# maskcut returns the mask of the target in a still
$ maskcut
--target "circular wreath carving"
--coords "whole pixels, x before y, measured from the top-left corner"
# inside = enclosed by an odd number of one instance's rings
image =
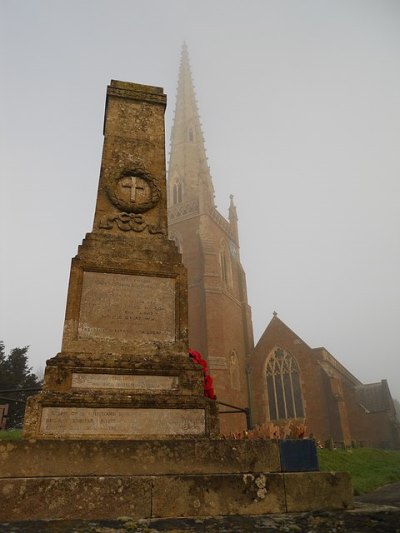
[[[137,167],[128,169],[111,176],[108,181],[105,188],[108,197],[113,205],[125,213],[133,213],[137,214],[145,212],[156,206],[159,201],[161,193],[156,179],[147,172],[140,168]]]

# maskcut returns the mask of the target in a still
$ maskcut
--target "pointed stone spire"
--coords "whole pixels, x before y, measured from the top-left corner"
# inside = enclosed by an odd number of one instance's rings
[[[229,221],[232,232],[232,234],[237,244],[239,243],[238,230],[238,220],[236,207],[233,201],[234,196],[231,193],[230,197],[229,216]]]
[[[187,45],[183,43],[176,101],[175,116],[171,136],[171,149],[168,173],[169,206],[173,207],[178,204],[192,203],[197,205],[200,212],[205,212],[210,205],[214,206],[214,190],[208,165],[204,143],[191,74]]]

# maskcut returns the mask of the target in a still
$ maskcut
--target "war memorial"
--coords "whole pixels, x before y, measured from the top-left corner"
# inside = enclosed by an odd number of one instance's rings
[[[49,519],[112,519],[122,515],[136,518],[244,515],[342,509],[352,504],[351,480],[347,473],[324,473],[291,468],[282,458],[283,443],[275,440],[232,440],[219,438],[219,423],[216,402],[204,395],[204,374],[201,366],[194,363],[188,355],[188,323],[187,274],[175,243],[168,239],[165,164],[164,118],[166,98],[162,88],[112,81],[107,90],[104,130],[104,146],[93,228],[86,236],[72,261],[61,352],[47,361],[43,391],[28,401],[22,441],[0,442],[0,521]]]

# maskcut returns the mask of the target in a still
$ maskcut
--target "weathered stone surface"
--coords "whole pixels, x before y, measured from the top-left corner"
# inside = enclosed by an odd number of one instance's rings
[[[263,452],[277,453],[278,447],[263,450],[262,443],[199,439],[189,441],[144,441],[135,443],[94,441],[43,441],[2,443],[0,447],[1,471],[0,492],[6,495],[4,502],[0,502],[0,520],[22,520],[27,518],[27,509],[35,504],[36,498],[40,501],[32,518],[51,519],[68,517],[97,519],[107,517],[113,518],[128,511],[125,487],[133,487],[129,497],[134,503],[138,501],[134,516],[149,517],[241,515],[255,515],[321,509],[329,510],[347,508],[352,502],[350,475],[341,473],[273,473],[263,470]],[[118,498],[115,514],[97,504],[112,496]],[[8,507],[9,499],[13,501],[11,516]],[[143,493],[146,498],[135,500],[136,495]],[[150,488],[150,511],[146,499]],[[88,505],[84,509],[78,502],[88,501]],[[42,493],[46,495],[44,501],[49,505],[42,505]],[[69,509],[62,512],[62,505]]]
[[[276,513],[285,511],[285,494],[282,474],[261,474],[247,475],[232,474],[201,476],[120,476],[56,477],[0,479],[0,521],[8,521],[32,519],[53,519],[58,518],[101,519],[128,516],[139,518],[182,516],[204,516]]]
[[[216,404],[204,397],[204,374],[188,357],[187,281],[186,272],[176,245],[168,239],[167,230],[165,167],[164,114],[166,99],[163,89],[113,81],[107,91],[103,154],[93,229],[86,237],[72,261],[63,336],[62,352],[47,362],[42,393],[30,399],[27,405],[24,426],[24,438],[106,439],[169,438],[191,436],[212,437],[217,435],[219,427]]]
[[[205,435],[205,409],[173,409],[139,408],[135,409],[102,407],[43,407],[41,416],[40,431],[43,435],[62,436],[91,436],[95,435],[99,438],[122,435],[130,435],[131,437],[147,435],[168,435],[172,436],[191,435]]]
[[[174,395],[178,394],[203,396],[203,374],[201,368],[193,363],[188,356],[183,357],[162,349],[160,354],[150,355],[144,355],[100,353],[96,354],[77,353],[69,354],[62,353],[47,361],[45,379],[45,390],[56,392],[77,392],[96,390],[103,392],[110,388],[112,392],[136,392],[140,391],[153,394],[170,392]],[[164,386],[172,382],[172,387]]]
[[[173,395],[170,390],[169,393],[153,395],[144,393],[108,392],[91,390],[86,392],[60,393],[44,392],[38,396],[29,398],[26,409],[26,418],[24,426],[24,438],[69,439],[124,439],[128,440],[143,439],[184,438],[188,436],[216,437],[218,430],[218,410],[215,402],[202,396],[184,395]]]
[[[62,347],[63,353],[106,353],[135,355],[146,355],[175,353],[187,357],[187,289],[186,272],[181,262],[181,258],[174,243],[159,235],[146,236],[133,246],[132,241],[122,236],[114,237],[97,233],[87,235],[79,248],[78,255],[72,260]]]
[[[167,238],[164,123],[166,98],[161,88],[112,81],[107,90],[103,153],[93,228],[79,248],[78,254],[72,261],[62,348],[63,352],[137,354],[144,356],[154,354],[164,347],[176,354],[187,356],[187,289],[186,272],[175,244]]]
[[[208,516],[240,514],[257,514],[285,512],[285,500],[283,478],[281,474],[260,474],[197,476],[168,476],[154,478],[152,509],[153,517],[190,516]]]
[[[151,490],[152,482],[151,478],[113,477],[95,477],[26,478],[0,479],[0,521],[47,519],[65,519],[72,518],[91,519],[96,518],[103,519],[121,516],[140,517],[151,516]]]
[[[154,391],[173,390],[178,389],[179,380],[177,376],[139,375],[119,374],[121,375],[101,373],[94,374],[88,373],[79,373],[73,372],[71,378],[71,389],[118,389],[139,390]]]
[[[49,440],[0,442],[0,490],[10,490],[7,482],[11,483],[14,496],[18,486],[21,509],[25,509],[25,479],[37,480],[37,487],[47,487],[40,482],[47,479],[48,488],[41,489],[51,492],[65,482],[67,503],[72,480],[90,480],[94,477],[101,478],[120,478],[127,483],[129,479],[136,486],[142,481],[146,483],[151,479],[151,515],[142,510],[141,518],[160,516],[214,516],[218,515],[278,513],[320,509],[342,509],[351,505],[352,493],[349,475],[341,473],[280,473],[279,445],[272,441],[201,439],[197,437],[183,440],[111,441],[96,440],[88,441]],[[77,514],[64,516],[99,518],[112,515],[98,514],[97,507],[92,507],[93,513],[82,514],[75,508]],[[77,490],[74,497],[85,498],[87,489],[82,481],[77,482]],[[59,515],[44,510],[36,517],[54,518]],[[103,490],[96,485],[97,495],[102,498]],[[15,519],[25,519],[25,514],[18,515],[15,510]],[[107,494],[109,487],[104,485]]]
[[[97,475],[102,476],[133,475],[200,474],[210,474],[280,472],[279,450],[277,444],[271,441],[255,441],[196,439],[134,441],[112,440],[108,441],[98,440],[28,440],[8,442],[0,441],[0,477],[65,476],[78,476]]]
[[[171,278],[165,278],[157,276],[130,275],[99,272],[83,272],[83,278],[78,328],[78,338],[86,338],[131,340],[137,342],[175,342],[175,280]]]
[[[296,473],[284,474],[284,478],[288,512],[299,512],[326,509],[341,509],[349,507],[353,501],[352,488],[350,474],[346,472],[333,472],[329,473],[321,472]]]

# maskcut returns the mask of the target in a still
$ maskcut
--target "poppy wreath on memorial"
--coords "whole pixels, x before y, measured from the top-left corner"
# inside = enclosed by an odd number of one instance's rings
[[[193,350],[189,349],[189,356],[195,364],[202,366],[204,377],[204,396],[213,400],[216,400],[216,396],[213,387],[213,378],[209,375],[208,370],[207,363],[202,357],[200,353]]]

